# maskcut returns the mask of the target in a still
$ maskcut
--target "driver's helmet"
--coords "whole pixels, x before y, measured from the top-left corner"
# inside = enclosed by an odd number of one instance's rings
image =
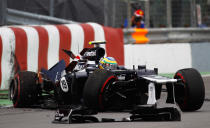
[[[138,11],[137,9],[134,13],[135,16],[138,17],[143,17],[144,16],[144,12],[140,9]]]
[[[101,69],[105,69],[110,70],[117,69],[117,61],[112,57],[106,57],[102,58],[99,62],[99,68]]]

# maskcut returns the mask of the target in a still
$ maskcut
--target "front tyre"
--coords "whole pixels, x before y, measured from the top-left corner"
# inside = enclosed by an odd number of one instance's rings
[[[182,69],[176,72],[175,76],[173,77],[176,79],[180,79],[181,81],[176,84],[175,85],[175,99],[179,106],[182,111],[195,111],[201,108],[203,104],[205,96],[205,88],[203,80],[200,74],[197,70],[192,68],[187,68],[189,69]]]
[[[107,70],[103,70],[97,69],[89,76],[84,87],[83,94],[84,101],[87,106],[92,109],[97,109],[103,110],[109,107],[111,105],[107,103],[110,102],[105,100],[108,99],[106,100],[110,99],[106,97],[106,93],[108,92],[104,90],[108,90],[108,88],[111,88],[113,82],[117,80],[116,79],[115,75],[111,72]]]

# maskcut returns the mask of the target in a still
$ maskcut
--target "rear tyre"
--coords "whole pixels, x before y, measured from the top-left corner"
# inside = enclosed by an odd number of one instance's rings
[[[22,107],[32,107],[30,106],[37,102],[38,94],[38,78],[36,73],[28,71],[21,71],[16,74],[10,85],[9,91],[10,99],[12,100],[13,104],[13,106],[17,108]]]
[[[112,85],[112,84],[116,79],[116,78],[112,72],[105,70],[96,69],[90,76],[89,76],[85,84],[83,92],[83,97],[84,101],[87,106],[88,107],[92,109],[97,109],[103,110],[108,107],[104,98],[104,91]]]
[[[177,71],[174,77],[174,78],[179,79],[181,79],[181,81],[176,84],[175,87],[175,99],[182,111],[195,111],[201,108],[203,104],[205,96],[205,88],[203,80],[199,72],[196,70],[192,68],[187,68],[189,69],[184,69]]]

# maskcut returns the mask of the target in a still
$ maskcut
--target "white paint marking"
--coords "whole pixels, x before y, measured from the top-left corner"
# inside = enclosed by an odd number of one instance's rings
[[[38,59],[39,43],[39,37],[38,33],[34,28],[30,27],[19,27],[21,28],[26,32],[27,38],[27,70],[30,71],[37,72],[38,70]]]
[[[13,70],[14,62],[15,45],[15,35],[13,31],[9,28],[5,27],[1,27],[3,28],[0,28],[0,33],[2,40],[2,53],[1,68],[2,74],[1,89],[8,89],[9,86],[8,86],[12,77],[14,76],[14,68]]]
[[[82,27],[80,25],[76,24],[70,24],[66,25],[69,29],[71,32],[71,50],[75,55],[79,55],[79,53],[83,50],[84,46],[84,31]]]
[[[49,69],[56,64],[59,60],[59,53],[60,39],[59,32],[57,28],[55,26],[51,25],[44,25],[41,27],[43,27],[47,30],[49,38],[48,54],[48,69]]]
[[[94,35],[95,38],[94,41],[107,41],[105,39],[105,35],[104,30],[102,26],[96,23],[87,23],[93,27],[95,37]],[[104,48],[106,52],[106,45],[104,44],[100,44],[100,47]],[[105,53],[105,56],[107,56],[107,53]]]

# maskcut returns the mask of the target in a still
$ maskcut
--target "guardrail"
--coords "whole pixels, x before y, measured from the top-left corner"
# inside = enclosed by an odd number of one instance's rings
[[[154,29],[146,29],[148,32],[144,38],[142,39],[148,38],[148,42],[143,42],[146,43],[182,43],[201,42],[210,42],[210,28],[156,28]],[[129,44],[138,43],[137,39],[133,37],[133,33],[137,33],[136,29],[124,29],[124,42],[125,44]]]
[[[210,28],[164,28],[144,29],[135,29],[132,28],[128,29],[123,29],[124,35],[124,43],[127,44],[132,44],[137,43],[135,44],[150,43],[181,43],[186,42],[184,43],[199,42],[210,42]],[[35,25],[52,24],[67,24],[78,23],[76,22],[67,20],[53,17],[36,14],[17,10],[7,8],[7,23],[10,24],[27,25],[31,24]]]
[[[78,23],[73,21],[57,18],[48,16],[46,16],[42,15],[33,13],[26,12],[12,9],[7,8],[7,23],[10,24],[15,25],[13,24],[24,25],[36,25],[53,24],[67,24]]]

